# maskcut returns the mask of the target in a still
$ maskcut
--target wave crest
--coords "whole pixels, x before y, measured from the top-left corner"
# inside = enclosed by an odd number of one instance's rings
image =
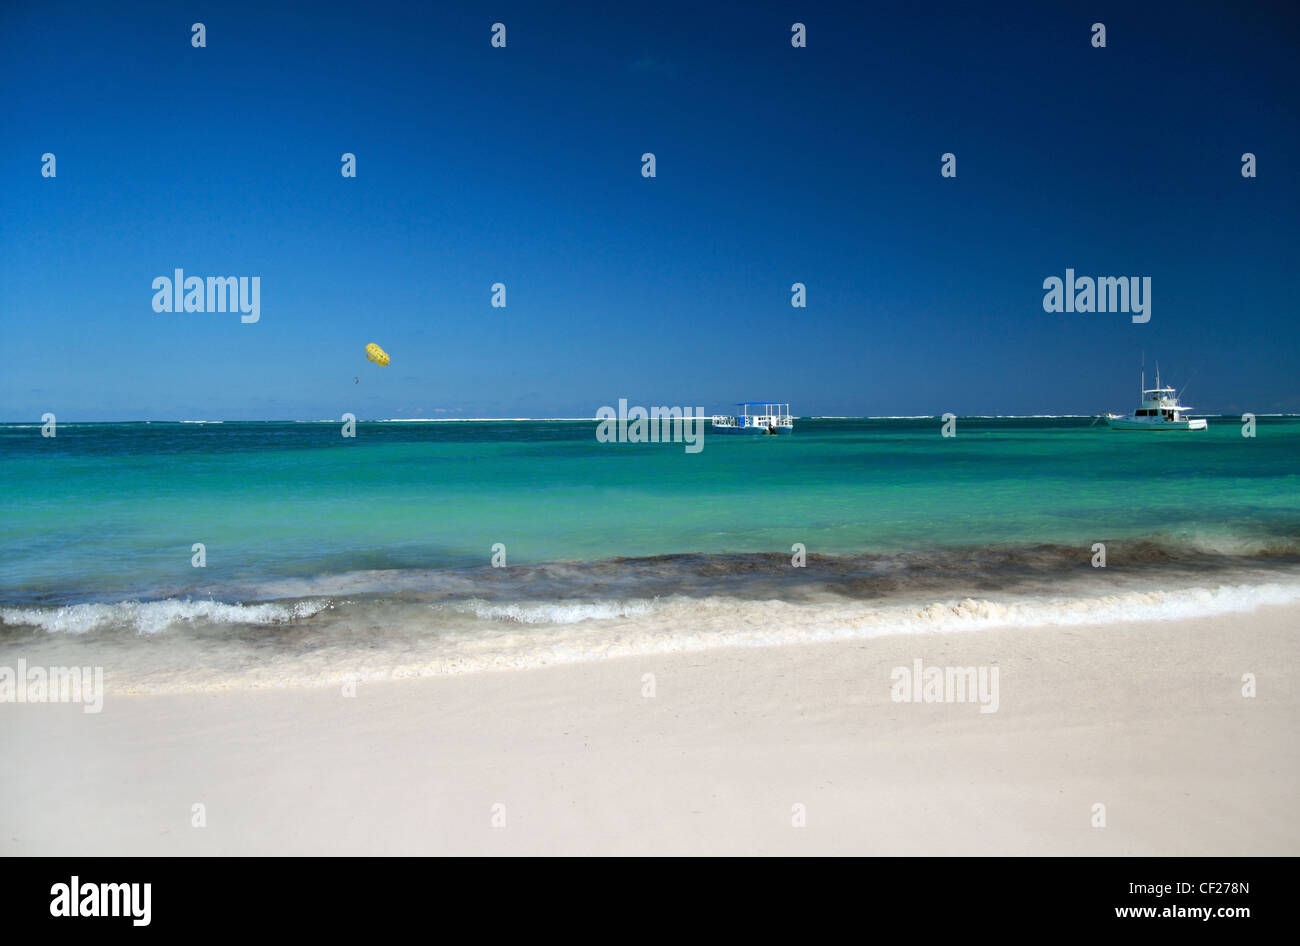
[[[128,629],[143,635],[158,634],[179,625],[199,622],[228,625],[275,625],[308,618],[331,606],[329,600],[302,600],[288,603],[232,604],[208,600],[168,599],[154,602],[127,601],[108,604],[94,603],[45,608],[0,608],[0,623],[35,627],[52,634],[76,634],[115,629]]]
[[[567,625],[585,621],[633,617],[647,615],[654,610],[657,599],[633,601],[543,602],[494,604],[477,599],[464,603],[461,610],[484,620],[506,621],[523,624]]]

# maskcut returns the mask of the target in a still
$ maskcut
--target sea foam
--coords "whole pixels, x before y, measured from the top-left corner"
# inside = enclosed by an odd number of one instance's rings
[[[125,627],[140,634],[155,634],[182,625],[202,621],[212,624],[271,625],[307,618],[330,606],[327,600],[304,600],[286,603],[234,604],[206,600],[169,599],[155,602],[128,601],[124,602],[80,604],[49,608],[0,608],[0,619],[4,624],[34,626],[50,633],[76,634]]]

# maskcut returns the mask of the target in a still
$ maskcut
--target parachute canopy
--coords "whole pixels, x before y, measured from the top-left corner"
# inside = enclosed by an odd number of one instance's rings
[[[366,345],[366,354],[368,359],[380,366],[388,366],[390,359],[388,354],[375,343],[370,343]]]

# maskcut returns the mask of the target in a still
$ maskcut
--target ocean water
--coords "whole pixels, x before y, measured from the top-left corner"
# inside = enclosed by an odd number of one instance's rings
[[[790,437],[709,435],[696,455],[677,444],[597,443],[595,421],[359,423],[355,440],[342,437],[338,422],[64,424],[48,439],[36,424],[0,425],[0,653],[53,664],[96,663],[123,690],[318,684],[722,646],[1024,625],[1078,624],[1247,611],[1259,604],[1300,601],[1300,417],[1261,417],[1255,438],[1244,438],[1236,418],[1211,418],[1208,432],[1124,433],[1078,418],[960,419],[955,438],[942,438],[936,419],[804,419]],[[193,543],[205,544],[206,566],[192,567]],[[1106,568],[1092,567],[1095,543],[1106,545]],[[496,543],[505,546],[506,568],[490,565]],[[807,567],[791,566],[796,543],[806,548]]]

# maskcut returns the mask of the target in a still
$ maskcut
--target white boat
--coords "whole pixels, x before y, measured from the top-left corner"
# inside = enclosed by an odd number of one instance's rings
[[[1158,365],[1157,368],[1157,388],[1145,390],[1145,376],[1142,372],[1140,406],[1130,415],[1106,415],[1107,423],[1113,430],[1206,430],[1209,424],[1205,418],[1193,418],[1186,416],[1190,408],[1179,403],[1175,388],[1161,386]]]
[[[739,411],[734,415],[713,415],[711,427],[714,432],[730,432],[772,435],[793,432],[793,422],[788,403],[772,402],[745,402],[737,405]]]

